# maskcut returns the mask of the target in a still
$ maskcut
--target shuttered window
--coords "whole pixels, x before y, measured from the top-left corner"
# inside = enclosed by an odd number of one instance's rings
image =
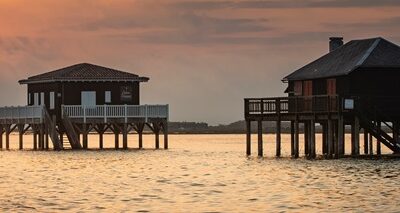
[[[294,94],[298,96],[301,96],[303,91],[302,86],[302,81],[295,81],[294,84]]]
[[[313,86],[312,81],[304,81],[303,84],[303,95],[306,96],[311,96],[313,95],[313,91],[312,90]]]
[[[336,95],[336,79],[327,79],[327,95]]]
[[[105,91],[105,103],[111,103],[111,91]]]

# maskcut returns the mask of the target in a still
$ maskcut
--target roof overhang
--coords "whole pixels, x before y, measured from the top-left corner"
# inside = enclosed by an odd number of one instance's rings
[[[113,79],[110,78],[110,79],[101,78],[97,79],[36,79],[38,80],[32,79],[26,79],[18,81],[20,85],[21,84],[30,84],[49,83],[59,83],[78,82],[92,82],[90,83],[97,82],[148,82],[149,80],[149,78],[145,77],[136,77],[138,78]]]

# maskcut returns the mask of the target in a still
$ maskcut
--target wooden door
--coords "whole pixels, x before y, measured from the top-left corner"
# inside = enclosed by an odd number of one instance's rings
[[[327,79],[327,95],[336,95],[336,79]]]
[[[310,80],[303,82],[303,87],[304,105],[304,111],[312,111],[312,104],[313,86],[313,82]]]

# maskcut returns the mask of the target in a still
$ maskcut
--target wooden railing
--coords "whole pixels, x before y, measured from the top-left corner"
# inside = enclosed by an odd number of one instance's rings
[[[13,121],[17,121],[27,123],[43,123],[44,107],[45,106],[20,106],[12,107],[14,106],[10,107],[0,107],[0,120],[7,121],[5,120]]]
[[[126,121],[130,118],[142,118],[146,120],[146,121],[150,118],[163,118],[168,120],[169,116],[169,105],[98,105],[94,106],[74,105],[63,105],[62,108],[63,115],[65,115],[72,119],[77,118],[83,119],[85,123],[87,119],[103,119],[106,124],[109,119],[122,118]]]
[[[338,96],[296,96],[292,97],[287,97],[265,98],[245,98],[245,115],[263,115],[270,114],[305,113],[323,113],[338,112],[340,102]]]

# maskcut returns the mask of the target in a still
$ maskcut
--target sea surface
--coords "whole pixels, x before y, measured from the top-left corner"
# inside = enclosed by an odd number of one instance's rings
[[[32,140],[30,135],[24,137],[26,150],[22,151],[16,150],[18,145],[17,135],[12,135],[12,151],[0,151],[0,212],[57,212],[61,211],[72,212],[345,212],[400,212],[400,160],[386,159],[375,160],[361,159],[320,160],[292,159],[288,157],[290,150],[288,135],[283,135],[283,158],[274,158],[275,147],[273,135],[265,135],[265,158],[258,158],[255,153],[250,157],[245,156],[245,135],[170,135],[170,150],[153,150],[154,136],[146,135],[144,139],[145,150],[137,150],[137,135],[129,135],[129,145],[132,149],[125,151],[116,151],[111,149],[114,143],[112,135],[107,135],[105,139],[108,150],[74,151],[30,151]],[[94,148],[98,146],[97,136],[90,136],[90,147]],[[321,153],[321,148],[317,145],[317,152]],[[252,151],[257,151],[255,142]]]

